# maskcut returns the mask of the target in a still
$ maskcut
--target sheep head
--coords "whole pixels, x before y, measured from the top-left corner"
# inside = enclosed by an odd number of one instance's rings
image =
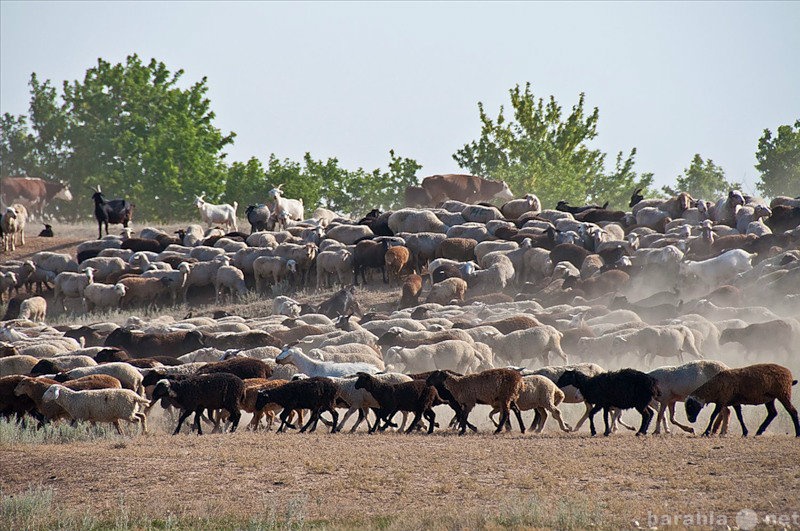
[[[693,396],[689,396],[685,401],[685,408],[688,420],[692,423],[696,421],[699,414],[702,409],[705,405],[703,401],[697,397]]]

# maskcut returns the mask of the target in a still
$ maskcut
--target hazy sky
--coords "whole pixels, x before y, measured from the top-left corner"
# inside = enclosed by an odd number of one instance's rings
[[[187,82],[207,76],[218,128],[238,134],[228,160],[266,159],[270,153],[298,160],[307,150],[317,157],[337,156],[344,167],[385,168],[390,148],[423,164],[422,175],[457,171],[451,154],[480,133],[476,102],[483,101],[492,115],[508,100],[508,88],[530,81],[537,96],[553,95],[568,110],[585,91],[588,105],[600,108],[598,147],[611,153],[638,147],[637,169],[655,172],[658,184],[672,182],[697,152],[723,166],[730,180],[744,180],[749,191],[757,178],[754,154],[761,131],[800,119],[800,2],[759,3],[300,3],[0,2],[0,112],[22,113],[27,110],[29,73],[55,81],[80,79],[99,57],[117,63],[132,53],[164,61],[170,69],[184,68]]]

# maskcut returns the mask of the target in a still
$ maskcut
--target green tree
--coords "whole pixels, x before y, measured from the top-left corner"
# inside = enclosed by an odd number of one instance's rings
[[[36,167],[33,149],[34,140],[28,129],[26,116],[15,116],[5,112],[0,119],[0,176],[30,175]]]
[[[729,190],[742,187],[739,183],[731,183],[726,180],[723,169],[710,159],[704,160],[699,154],[695,154],[688,168],[685,168],[683,174],[677,177],[675,187],[664,186],[663,191],[668,195],[675,195],[680,192],[687,192],[694,198],[712,200],[727,195]]]
[[[757,186],[762,193],[769,197],[785,195],[793,197],[800,196],[800,118],[792,125],[783,125],[777,128],[777,136],[773,137],[772,131],[765,129],[764,134],[759,140],[756,156],[758,163],[756,167],[761,173],[760,181]]]
[[[75,190],[86,190],[100,184],[109,197],[125,197],[135,203],[138,219],[177,219],[195,215],[192,203],[194,196],[204,193],[209,201],[217,200],[223,191],[226,171],[222,149],[233,141],[234,134],[223,135],[212,123],[215,117],[206,94],[208,89],[206,77],[184,90],[178,86],[185,71],[170,72],[164,64],[153,59],[146,65],[136,55],[130,55],[124,64],[112,64],[101,59],[96,66],[87,70],[83,80],[63,84],[63,108],[68,120],[64,135],[70,151],[65,170]],[[84,201],[76,201],[80,209],[91,212]]]
[[[609,201],[613,207],[625,206],[634,187],[648,187],[652,182],[652,174],[638,175],[633,169],[636,150],[632,149],[626,157],[620,151],[614,171],[605,173],[606,154],[597,149],[589,148],[588,143],[596,137],[599,112],[595,107],[590,113],[585,107],[585,96],[583,92],[567,116],[552,95],[547,101],[535,97],[528,82],[523,89],[518,85],[509,91],[513,116],[508,119],[502,106],[497,117],[493,119],[487,114],[482,103],[478,103],[481,131],[479,139],[466,144],[453,155],[454,160],[463,168],[474,174],[505,180],[517,195],[533,192],[537,194],[545,207],[552,207],[560,200],[566,200],[574,204]]]

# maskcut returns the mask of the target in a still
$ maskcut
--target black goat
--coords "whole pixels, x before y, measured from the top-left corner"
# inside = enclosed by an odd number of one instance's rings
[[[588,412],[590,424],[591,436],[597,435],[593,417],[601,408],[604,412],[605,429],[604,436],[610,435],[609,413],[611,408],[627,409],[634,408],[642,414],[642,423],[637,435],[645,435],[655,412],[648,406],[654,398],[660,395],[656,380],[647,374],[633,369],[623,369],[619,371],[601,373],[591,377],[579,372],[570,370],[563,373],[556,383],[561,388],[571,385],[577,388],[583,399],[594,407]]]
[[[596,209],[606,209],[609,203],[607,200],[604,205],[600,206],[596,205],[587,205],[579,207],[570,206],[568,202],[562,200],[557,203],[556,210],[564,212],[568,212],[572,214],[578,214],[589,210]]]
[[[45,228],[39,233],[39,237],[54,237],[54,233],[53,232],[52,227],[49,223],[44,225]]]
[[[108,224],[122,224],[125,228],[132,219],[135,205],[124,199],[117,199],[106,201],[98,185],[97,191],[92,195],[95,205],[94,213],[98,223],[98,239],[102,238],[102,227],[105,223],[106,234],[108,235]]]
[[[643,189],[641,188],[637,188],[639,189],[635,189],[632,195],[628,206],[633,207],[644,199],[643,195],[641,195],[641,193]]]

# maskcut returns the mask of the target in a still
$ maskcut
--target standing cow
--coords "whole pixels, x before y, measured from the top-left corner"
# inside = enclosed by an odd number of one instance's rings
[[[19,203],[28,208],[30,216],[43,219],[45,207],[54,199],[60,199],[66,201],[71,201],[73,197],[67,184],[54,181],[47,181],[41,178],[23,177],[3,177],[0,181],[0,199],[5,206],[14,203]]]
[[[430,198],[429,206],[435,206],[447,200],[455,200],[472,204],[491,200],[495,198],[505,201],[513,200],[514,196],[505,181],[495,181],[472,175],[448,174],[446,175],[435,175],[427,177],[422,181],[421,186]]]

